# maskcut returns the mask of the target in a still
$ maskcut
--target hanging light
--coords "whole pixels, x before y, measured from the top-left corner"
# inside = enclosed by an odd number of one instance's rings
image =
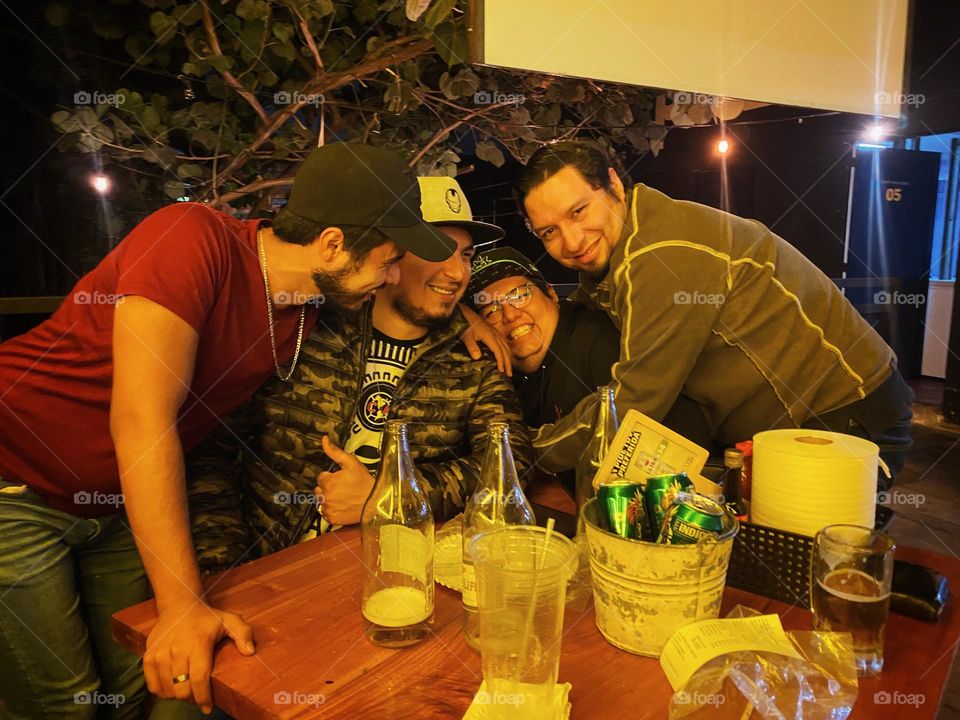
[[[716,148],[718,153],[722,155],[727,154],[730,149],[730,145],[729,141],[725,138],[723,138],[717,143]]]
[[[109,192],[111,187],[111,181],[107,176],[101,173],[98,173],[91,176],[90,183],[96,192],[103,195]]]

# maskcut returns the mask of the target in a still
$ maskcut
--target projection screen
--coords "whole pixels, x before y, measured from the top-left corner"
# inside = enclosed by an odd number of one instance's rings
[[[883,116],[899,116],[903,93],[904,68],[909,14],[908,0],[473,0],[471,7],[471,59],[483,64],[765,102]]]

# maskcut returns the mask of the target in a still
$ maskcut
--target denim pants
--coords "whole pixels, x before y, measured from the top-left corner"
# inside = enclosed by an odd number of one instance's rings
[[[114,642],[110,630],[111,614],[151,597],[149,582],[124,513],[93,519],[80,518],[49,508],[37,494],[0,478],[0,717],[15,720],[108,718],[114,720],[140,717],[147,694],[139,656]],[[173,700],[157,702],[151,717],[203,718],[197,707]]]

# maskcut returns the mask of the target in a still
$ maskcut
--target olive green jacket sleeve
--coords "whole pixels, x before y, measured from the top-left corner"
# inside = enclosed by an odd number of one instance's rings
[[[248,560],[251,547],[249,527],[242,511],[241,496],[244,482],[243,475],[244,456],[251,444],[252,412],[249,403],[227,418],[185,457],[188,501],[193,542],[200,570],[205,575],[226,570],[241,562]]]
[[[684,247],[671,244],[642,245],[635,230],[624,238],[614,255],[608,276],[596,286],[577,289],[581,297],[585,294],[607,313],[620,330],[620,358],[611,368],[618,414],[622,417],[631,409],[636,409],[657,421],[662,421],[676,400],[711,335],[729,288],[726,262],[716,255],[686,252]],[[585,398],[559,422],[543,426],[536,431],[534,445],[538,463],[545,471],[556,472],[573,468],[590,439],[596,411],[596,396]],[[631,228],[637,226],[634,215]]]
[[[452,461],[432,462],[421,460],[415,463],[416,470],[426,483],[435,519],[446,519],[463,510],[467,499],[474,491],[480,474],[490,423],[507,422],[510,428],[511,446],[518,475],[521,485],[526,485],[532,466],[532,449],[528,431],[524,423],[515,391],[509,380],[499,372],[495,362],[486,352],[481,360],[475,362],[465,355],[465,361],[480,364],[479,387],[468,419],[469,452]]]

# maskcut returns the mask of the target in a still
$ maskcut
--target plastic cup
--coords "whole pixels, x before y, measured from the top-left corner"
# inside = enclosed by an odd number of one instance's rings
[[[481,533],[470,542],[468,550],[475,562],[480,630],[480,648],[483,672],[488,697],[482,699],[485,704],[493,706],[497,717],[512,716],[528,718],[533,707],[544,708],[551,703],[558,676],[566,587],[577,560],[575,544],[558,533],[549,534],[541,527],[514,526]]]

